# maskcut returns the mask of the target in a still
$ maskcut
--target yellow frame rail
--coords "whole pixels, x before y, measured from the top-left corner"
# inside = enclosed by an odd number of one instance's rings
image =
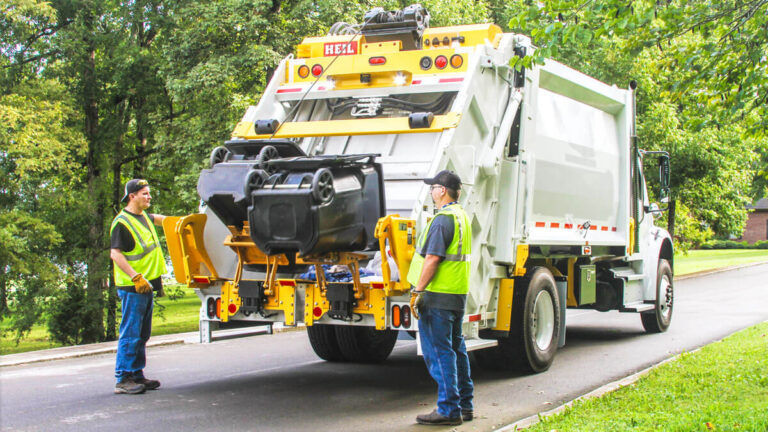
[[[328,136],[368,135],[383,134],[421,133],[440,132],[446,129],[457,127],[462,113],[450,112],[444,115],[435,115],[430,128],[410,128],[407,117],[316,121],[296,122],[289,122],[281,124],[274,136],[267,134],[256,134],[253,122],[239,122],[233,132],[232,137],[246,139],[293,138]]]

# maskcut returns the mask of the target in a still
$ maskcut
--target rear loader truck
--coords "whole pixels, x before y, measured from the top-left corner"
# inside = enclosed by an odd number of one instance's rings
[[[471,278],[463,326],[467,346],[484,366],[540,372],[548,369],[565,340],[566,308],[637,313],[646,332],[664,332],[670,324],[673,307],[673,242],[668,232],[653,223],[663,209],[649,201],[643,169],[644,158],[659,158],[662,206],[668,200],[669,154],[641,151],[635,139],[634,84],[625,89],[610,86],[552,60],[526,68],[512,68],[513,59],[531,54],[535,49],[528,37],[504,32],[493,23],[429,28],[429,14],[418,4],[399,11],[370,10],[361,26],[337,22],[326,36],[305,38],[292,54],[281,61],[257,105],[249,107],[227,142],[211,151],[209,167],[201,172],[197,188],[203,204],[199,213],[163,221],[176,280],[195,289],[202,302],[200,313],[201,338],[208,339],[216,323],[237,321],[305,325],[311,346],[319,357],[329,361],[376,362],[388,358],[400,331],[418,332],[418,324],[409,305],[410,285],[405,281],[418,233],[435,213],[424,178],[448,168],[464,181],[460,201],[472,224]]]

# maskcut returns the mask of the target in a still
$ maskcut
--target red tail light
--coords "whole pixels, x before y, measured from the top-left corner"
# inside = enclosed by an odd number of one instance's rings
[[[436,58],[434,63],[437,68],[439,69],[443,69],[447,66],[448,62],[448,60],[445,56],[441,55]]]
[[[323,74],[323,67],[321,66],[322,65],[316,64],[312,67],[311,71],[313,76],[317,77]]]
[[[372,65],[382,65],[386,63],[386,57],[372,57],[370,58],[369,59],[369,64]]]
[[[408,305],[404,305],[401,309],[401,316],[402,326],[405,328],[410,328],[411,326],[411,310],[409,306]]]

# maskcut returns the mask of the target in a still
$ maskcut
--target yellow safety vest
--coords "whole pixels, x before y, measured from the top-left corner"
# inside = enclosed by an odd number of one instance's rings
[[[435,275],[426,288],[427,291],[454,294],[467,294],[469,287],[471,245],[471,225],[468,217],[459,204],[452,204],[440,210],[437,214],[451,216],[454,222],[454,236],[446,251],[446,257],[440,264]],[[425,230],[423,230],[417,242],[416,248],[407,277],[408,282],[415,286],[420,276],[425,257],[419,254],[424,245],[428,233],[434,218],[429,221]]]
[[[135,271],[142,274],[148,281],[156,278],[166,273],[165,261],[157,234],[153,225],[146,212],[142,212],[141,217],[145,218],[147,226],[136,220],[123,209],[114,219],[111,226],[110,233],[114,230],[118,223],[123,224],[131,234],[135,243],[134,249],[130,251],[122,251],[128,262]],[[116,265],[114,265],[114,278],[117,286],[133,286],[131,278]]]

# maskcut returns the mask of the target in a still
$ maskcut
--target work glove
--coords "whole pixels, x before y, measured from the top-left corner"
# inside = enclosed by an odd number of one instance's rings
[[[410,305],[413,315],[418,321],[419,317],[419,309],[423,302],[423,291],[419,292],[415,291],[411,291]]]
[[[132,279],[135,286],[136,292],[140,294],[144,294],[152,291],[152,287],[149,283],[143,276],[141,273],[137,273]]]

